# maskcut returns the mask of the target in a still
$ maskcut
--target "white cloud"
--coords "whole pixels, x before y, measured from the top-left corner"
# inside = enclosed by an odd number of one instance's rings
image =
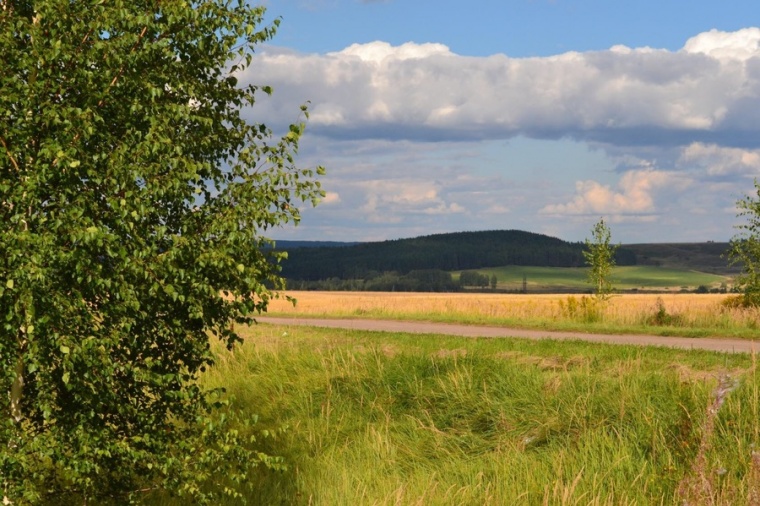
[[[312,236],[355,240],[411,236],[444,231],[505,228],[548,231],[567,239],[586,237],[590,225],[601,215],[615,224],[615,235],[623,240],[726,240],[733,232],[736,199],[751,189],[751,178],[760,176],[760,28],[730,32],[709,31],[690,38],[679,51],[615,46],[606,51],[570,52],[550,57],[513,58],[500,54],[484,57],[462,57],[440,44],[357,44],[331,54],[303,54],[271,46],[257,53],[254,65],[241,81],[273,85],[274,97],[260,97],[250,118],[276,128],[298,119],[298,105],[311,99],[311,117],[299,158],[301,165],[326,165],[329,174],[323,181],[328,194],[319,208],[305,211],[299,234],[316,229],[317,217],[332,225]],[[519,141],[500,141],[514,136],[537,139],[564,139],[559,142],[530,141],[558,154],[541,158]],[[581,156],[570,145],[587,145],[598,157]]]
[[[726,32],[715,30],[703,33],[689,39],[684,46],[684,51],[691,53],[702,53],[720,59],[728,59],[745,60],[757,56],[760,49],[760,28],[753,27],[733,32]]]
[[[583,160],[589,167],[574,162],[581,153],[568,147],[569,142],[531,141],[533,148],[559,152],[536,165],[535,151],[530,151],[526,162],[524,145],[519,142],[504,143],[500,141],[417,143],[405,141],[347,141],[310,137],[304,140],[299,160],[305,166],[321,163],[328,167],[328,175],[322,180],[325,190],[339,195],[340,201],[312,209],[304,208],[302,225],[286,236],[278,233],[279,238],[354,240],[376,240],[464,230],[518,229],[542,232],[572,240],[580,240],[588,236],[591,225],[602,216],[613,224],[614,241],[630,242],[727,240],[734,232],[736,200],[753,188],[746,174],[738,178],[708,175],[709,160],[694,155],[699,151],[692,145],[689,162],[680,161],[686,149],[673,148],[659,158],[660,152],[649,150],[626,156]],[[564,165],[562,156],[573,159],[573,165]]]
[[[327,205],[340,203],[341,199],[339,193],[335,192],[326,192],[324,197],[321,201],[322,205]]]
[[[678,165],[685,168],[693,167],[703,171],[710,176],[743,175],[751,177],[760,177],[760,150],[750,150],[737,148],[723,147],[713,144],[693,143],[683,149],[678,160]]]
[[[610,215],[620,219],[628,215],[640,216],[645,215],[651,215],[658,212],[655,202],[655,195],[659,190],[666,189],[670,192],[684,189],[690,185],[690,181],[674,173],[654,170],[633,170],[623,174],[616,190],[592,180],[576,182],[576,194],[570,202],[563,204],[551,204],[544,207],[540,213],[552,215]]]
[[[400,61],[407,60],[422,59],[436,55],[452,55],[447,45],[430,43],[422,44],[417,44],[410,42],[395,47],[386,42],[380,41],[375,41],[370,43],[360,44],[353,44],[341,51],[328,53],[327,56],[340,58],[345,57],[355,57],[364,62],[370,62],[378,64],[382,64],[389,60]]]
[[[381,41],[355,45],[327,55],[302,54],[271,47],[259,54],[243,80],[269,84],[275,88],[275,96],[257,103],[258,118],[273,124],[292,117],[299,104],[310,99],[312,106],[311,131],[320,135],[341,138],[371,138],[429,140],[495,139],[519,135],[541,138],[566,137],[612,145],[685,145],[694,141],[722,145],[748,145],[760,147],[760,29],[750,28],[734,32],[705,32],[688,40],[681,51],[616,46],[608,50],[583,53],[571,52],[549,57],[511,58],[501,54],[484,57],[467,57],[454,54],[443,44],[417,44],[410,42],[396,47]]]
[[[359,209],[368,215],[372,221],[400,221],[400,216],[412,214],[439,215],[465,212],[465,208],[458,203],[448,201],[440,195],[440,185],[425,181],[407,179],[409,180],[371,180],[358,183],[356,187],[365,192],[365,204]]]

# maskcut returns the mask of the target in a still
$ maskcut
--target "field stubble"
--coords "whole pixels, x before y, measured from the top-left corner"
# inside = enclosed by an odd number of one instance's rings
[[[298,301],[295,306],[282,299],[273,301],[268,312],[274,315],[326,317],[399,319],[510,326],[532,328],[619,333],[645,333],[665,335],[755,337],[760,326],[760,310],[752,308],[729,307],[723,302],[732,296],[720,294],[629,294],[613,296],[606,304],[598,304],[589,296],[565,295],[545,295],[370,292],[303,292],[287,292]]]

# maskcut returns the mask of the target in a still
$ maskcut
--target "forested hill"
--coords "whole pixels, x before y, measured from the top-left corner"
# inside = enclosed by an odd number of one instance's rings
[[[560,239],[540,234],[514,230],[500,231],[463,232],[433,235],[415,238],[355,244],[342,247],[286,247],[289,257],[283,264],[283,276],[289,279],[318,280],[331,278],[350,279],[363,279],[382,272],[394,272],[405,274],[412,271],[432,269],[450,271],[509,265],[562,267],[575,267],[584,265],[583,244],[566,242]],[[619,266],[635,264],[635,255],[625,250],[619,250],[616,260]]]

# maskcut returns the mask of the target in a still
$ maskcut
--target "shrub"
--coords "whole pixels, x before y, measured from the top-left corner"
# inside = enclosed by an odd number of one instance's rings
[[[675,314],[671,314],[667,312],[664,302],[661,297],[657,297],[655,312],[648,318],[646,324],[654,326],[676,326],[682,324],[682,316]]]
[[[564,301],[559,299],[560,312],[566,318],[584,323],[593,323],[602,320],[602,312],[604,301],[596,298],[584,296],[577,298],[573,296],[568,296]]]

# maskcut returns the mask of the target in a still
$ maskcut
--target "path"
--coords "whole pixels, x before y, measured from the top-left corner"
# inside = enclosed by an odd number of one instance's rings
[[[693,338],[638,335],[596,334],[540,330],[519,329],[490,326],[390,320],[350,319],[286,318],[264,316],[256,318],[258,322],[281,325],[301,325],[319,327],[391,332],[439,334],[467,337],[513,337],[533,339],[550,338],[560,340],[580,340],[611,344],[622,344],[646,346],[657,346],[686,349],[698,349],[734,353],[750,353],[756,350],[760,351],[760,341],[751,341],[746,339],[724,338]]]

